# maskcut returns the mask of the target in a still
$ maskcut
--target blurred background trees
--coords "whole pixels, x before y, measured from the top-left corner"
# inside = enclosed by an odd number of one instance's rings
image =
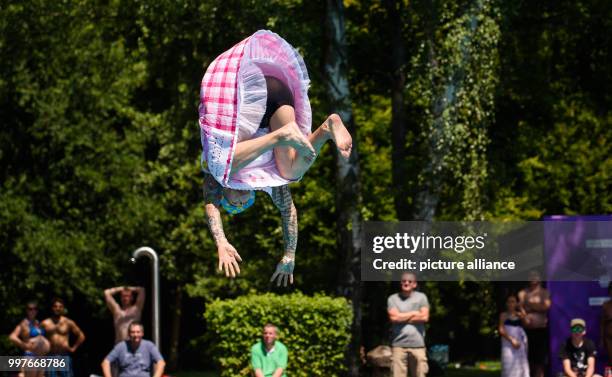
[[[82,351],[90,362],[82,368],[96,367],[112,342],[110,318],[103,304],[102,289],[119,284],[147,283],[146,265],[129,265],[130,251],[145,244],[161,252],[163,279],[163,349],[178,366],[206,367],[202,354],[207,347],[202,312],[210,300],[266,291],[349,293],[351,251],[336,224],[351,224],[351,220],[478,219],[537,219],[546,214],[595,214],[612,212],[612,94],[611,36],[612,4],[604,0],[550,1],[454,0],[450,1],[356,0],[313,2],[298,0],[252,1],[82,1],[58,2],[37,0],[0,1],[0,271],[1,332],[7,333],[21,316],[25,300],[36,297],[45,308],[55,294],[67,298],[69,313],[91,336]],[[199,83],[208,64],[220,53],[260,28],[276,31],[300,51],[310,71],[314,125],[320,124],[329,111],[351,111],[358,152],[351,161],[355,176],[339,177],[334,148],[327,146],[305,178],[291,188],[300,214],[300,236],[295,287],[281,291],[267,283],[282,252],[280,219],[270,201],[260,194],[253,209],[235,217],[224,216],[228,235],[243,257],[241,278],[230,281],[216,273],[216,251],[206,227],[201,200],[197,114]],[[480,334],[482,347],[453,354],[465,358],[488,352],[485,344],[495,344],[495,298],[491,283],[457,284],[428,282],[421,285],[432,301],[431,339],[460,347],[464,334]],[[362,342],[368,349],[386,337],[385,294],[397,288],[383,283],[359,286]],[[342,102],[330,92],[330,65],[339,50],[326,26],[332,5],[343,14],[344,71],[351,102]],[[338,194],[337,179],[350,179],[341,187],[349,191]],[[336,199],[349,196],[350,204]]]

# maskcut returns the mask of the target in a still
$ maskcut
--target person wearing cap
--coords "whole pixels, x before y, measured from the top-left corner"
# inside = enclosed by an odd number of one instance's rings
[[[586,322],[580,318],[575,318],[570,321],[571,336],[563,343],[559,352],[559,356],[562,361],[564,376],[571,377],[602,377],[595,373],[595,359],[597,352],[595,344],[589,339],[585,337],[586,331]]]

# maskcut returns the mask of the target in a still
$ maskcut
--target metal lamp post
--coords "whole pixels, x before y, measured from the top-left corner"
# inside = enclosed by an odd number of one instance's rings
[[[151,247],[141,247],[134,251],[131,260],[132,263],[136,263],[137,259],[142,256],[146,256],[152,260],[152,283],[153,287],[152,304],[152,321],[153,325],[152,338],[157,347],[161,347],[160,341],[159,316],[159,262],[157,254]]]

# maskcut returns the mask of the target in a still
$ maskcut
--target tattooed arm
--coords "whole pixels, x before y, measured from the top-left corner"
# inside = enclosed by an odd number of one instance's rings
[[[281,213],[285,251],[281,260],[277,265],[276,270],[271,279],[272,282],[278,277],[277,285],[281,286],[281,282],[285,287],[288,281],[293,285],[293,273],[295,261],[295,254],[297,245],[298,231],[297,211],[292,199],[289,186],[274,187],[272,190],[272,201]]]
[[[234,277],[241,272],[237,262],[243,261],[235,248],[229,243],[224,234],[220,211],[219,210],[220,202],[223,195],[223,190],[220,184],[209,174],[205,174],[203,190],[205,205],[205,210],[209,228],[217,247],[218,255],[218,269],[225,272],[226,277]]]

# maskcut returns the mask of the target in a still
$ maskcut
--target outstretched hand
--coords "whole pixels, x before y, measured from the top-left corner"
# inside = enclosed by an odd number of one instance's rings
[[[277,278],[277,286],[281,286],[281,283],[285,288],[287,285],[287,281],[289,284],[293,284],[293,272],[295,264],[294,258],[288,256],[284,256],[281,260],[277,265],[276,269],[270,280],[272,283]]]
[[[224,242],[218,245],[218,260],[219,258],[218,267],[219,271],[224,271],[226,277],[236,277],[236,275],[240,274],[240,269],[238,263],[242,261],[241,257],[233,246],[228,242]]]

